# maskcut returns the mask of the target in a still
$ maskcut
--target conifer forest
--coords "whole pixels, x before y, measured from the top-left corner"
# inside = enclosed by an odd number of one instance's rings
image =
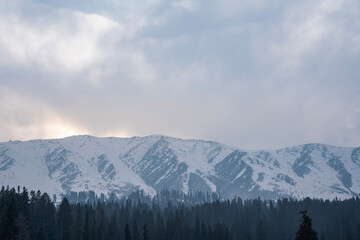
[[[57,199],[39,191],[30,191],[24,188],[16,188],[2,187],[0,194],[0,240],[157,240],[270,240],[274,239],[283,240],[322,239],[331,240],[360,240],[360,197],[343,200],[336,199],[332,200],[313,199],[307,198],[300,200],[289,199],[267,200],[256,199],[246,200],[239,198],[224,200],[219,195],[199,192],[185,194],[181,192],[165,190],[152,197],[145,195],[141,192],[136,192],[124,198],[117,198],[114,194],[107,197],[103,195],[98,196],[93,192],[72,192]]]

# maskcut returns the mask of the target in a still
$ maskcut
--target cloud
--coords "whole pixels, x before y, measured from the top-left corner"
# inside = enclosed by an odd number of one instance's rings
[[[176,1],[172,3],[172,6],[176,8],[177,8],[177,7],[186,9],[191,10],[195,10],[196,8],[196,3],[194,1],[190,0],[179,0],[181,1]]]
[[[80,1],[35,1],[18,0],[0,3],[0,61],[1,105],[2,141],[11,138],[28,139],[86,133],[100,136],[111,135],[125,136],[155,134],[165,134],[177,137],[210,139],[245,148],[272,148],[314,142],[351,146],[360,145],[359,79],[360,71],[357,64],[360,60],[359,2],[355,0],[322,0],[315,3],[309,0],[290,2],[286,1],[272,2],[263,0],[255,1],[196,1],[180,0],[168,1],[158,0],[136,1]]]
[[[1,62],[17,64],[24,67],[31,65],[44,71],[53,72],[66,72],[70,74],[80,71],[101,61],[103,57],[103,51],[104,47],[100,45],[104,37],[111,31],[121,31],[121,27],[116,23],[96,14],[85,14],[62,9],[55,9],[38,5],[32,5],[23,7],[24,2],[16,2],[18,3],[3,4],[1,13],[0,22],[2,27],[0,30],[1,37],[0,42],[2,57]],[[28,16],[28,13],[33,11],[40,11],[42,15]]]
[[[272,57],[271,61],[278,60],[277,64],[280,66],[279,72],[286,72],[290,70],[296,73],[304,66],[309,59],[320,56],[332,54],[331,59],[337,54],[341,55],[348,47],[352,48],[353,44],[346,46],[343,41],[350,42],[360,34],[346,26],[350,24],[354,20],[357,22],[355,15],[344,19],[342,15],[347,13],[347,7],[344,3],[350,1],[336,1],[326,0],[315,3],[308,2],[290,7],[284,15],[281,23],[274,32],[278,35],[269,43],[268,49],[271,51],[267,55]],[[324,57],[322,60],[326,61],[328,58]],[[346,36],[346,38],[341,40],[342,36]],[[353,2],[354,6],[357,3]],[[321,62],[316,63],[321,65]]]

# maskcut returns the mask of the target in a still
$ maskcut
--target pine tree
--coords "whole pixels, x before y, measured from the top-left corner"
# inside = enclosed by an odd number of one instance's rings
[[[202,221],[201,226],[201,238],[199,239],[203,240],[206,240],[207,238],[207,230],[206,226]]]
[[[42,224],[39,228],[39,231],[38,229],[36,240],[47,240],[47,239],[46,235],[44,231],[44,227]]]
[[[98,214],[98,223],[96,228],[97,234],[97,239],[102,240],[106,238],[106,218],[105,214],[104,209],[98,201],[98,203],[97,208],[99,209]]]
[[[138,227],[136,220],[133,221],[132,232],[133,236],[133,240],[140,240],[139,236],[139,232]]]
[[[50,196],[46,193],[43,193],[40,197],[36,203],[35,210],[35,216],[38,220],[39,221],[37,224],[36,228],[34,228],[34,230],[38,231],[38,226],[42,225],[47,238],[50,239],[54,238],[55,230],[55,221],[56,209],[54,205],[51,200]]]
[[[30,238],[29,233],[28,224],[24,215],[22,212],[20,212],[16,220],[17,230],[18,228],[17,240],[29,240]]]
[[[299,228],[297,234],[296,232],[296,236],[295,240],[318,240],[317,234],[312,228],[312,221],[310,217],[308,216],[307,215],[307,210],[299,212],[302,214],[302,221]]]
[[[143,240],[150,240],[149,233],[149,229],[148,231],[146,223],[143,227]]]
[[[121,238],[118,236],[120,235],[118,230],[117,221],[117,215],[115,210],[111,217],[110,223],[108,225],[107,238],[110,239],[117,239]]]
[[[17,212],[15,199],[15,195],[16,193],[14,188],[9,191],[9,195],[6,198],[3,211],[1,214],[0,231],[0,239],[3,240],[16,240],[18,229],[16,225]]]
[[[72,212],[71,207],[67,199],[65,197],[60,205],[58,215],[58,220],[59,228],[60,240],[67,240],[71,238],[71,234],[72,216]]]
[[[81,207],[79,203],[78,203],[76,207],[76,215],[74,219],[73,230],[72,229],[73,235],[73,239],[80,240],[82,240],[83,235],[82,228],[83,224]]]
[[[160,215],[160,213],[157,214],[156,226],[154,236],[154,238],[158,240],[162,240],[165,239],[165,227],[163,219]]]
[[[85,219],[84,228],[83,235],[83,239],[86,240],[90,238],[89,220],[89,211],[86,211]]]
[[[131,232],[128,224],[125,225],[124,234],[124,239],[127,240],[131,240]]]
[[[321,233],[320,238],[320,240],[325,240],[325,238],[324,233]]]
[[[267,238],[264,224],[264,220],[260,219],[258,219],[256,227],[256,240],[266,240]]]
[[[354,239],[359,240],[360,240],[360,222],[357,226],[356,233],[356,238]]]
[[[194,229],[194,238],[196,239],[200,239],[200,223],[197,213],[196,215]]]
[[[19,211],[23,213],[26,220],[28,220],[29,216],[29,194],[26,188],[24,186],[22,193],[20,194],[19,203]]]
[[[218,223],[214,225],[212,233],[212,237],[217,240],[228,240],[229,238],[229,230],[223,225]]]

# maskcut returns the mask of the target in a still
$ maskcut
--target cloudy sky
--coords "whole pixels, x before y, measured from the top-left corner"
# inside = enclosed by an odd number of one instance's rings
[[[127,137],[161,134],[177,137],[213,140],[238,147],[254,149],[267,148],[277,148],[313,142],[344,146],[360,146],[360,0],[298,0],[293,1],[245,0],[82,0],[0,0],[0,141],[63,137],[78,134]]]

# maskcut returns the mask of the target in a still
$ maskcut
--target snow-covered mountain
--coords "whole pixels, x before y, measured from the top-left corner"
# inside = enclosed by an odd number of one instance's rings
[[[30,189],[39,189],[51,194],[72,191],[83,191],[92,190],[98,193],[107,193],[113,191],[119,195],[123,195],[135,190],[141,189],[150,194],[165,188],[185,191],[215,191],[221,193],[222,197],[228,197],[239,196],[243,198],[253,198],[259,196],[265,198],[275,198],[289,196],[296,198],[310,197],[321,198],[347,198],[358,195],[360,191],[360,148],[337,147],[320,144],[309,144],[277,150],[265,151],[261,150],[255,151],[244,150],[215,142],[199,140],[185,140],[162,136],[155,136],[124,138],[100,138],[89,136],[72,136],[64,139],[21,141],[0,143],[0,185],[19,186],[24,186]]]

